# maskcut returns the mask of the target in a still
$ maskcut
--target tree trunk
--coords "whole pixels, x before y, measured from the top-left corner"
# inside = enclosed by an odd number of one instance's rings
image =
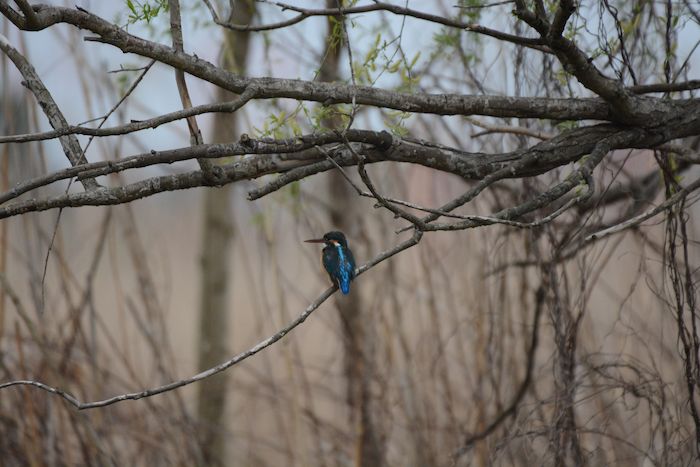
[[[219,363],[229,357],[227,344],[231,341],[228,322],[232,309],[229,299],[230,251],[233,238],[233,207],[231,201],[232,184],[219,188],[206,189],[204,200],[204,220],[201,255],[200,337],[198,365],[200,369],[206,369]],[[201,446],[206,465],[226,465],[224,428],[228,373],[224,372],[198,385],[198,417],[201,429]],[[221,66],[226,69],[239,72],[244,69],[248,51],[249,33],[225,31],[221,54]],[[210,142],[228,142],[236,139],[236,114],[218,113],[214,117],[214,130]],[[231,21],[245,24],[251,19],[255,11],[255,3],[251,2],[231,2]],[[235,95],[218,87],[217,101],[222,102],[234,99]]]

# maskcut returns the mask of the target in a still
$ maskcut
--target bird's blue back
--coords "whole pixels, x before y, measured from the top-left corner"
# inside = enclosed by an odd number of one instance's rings
[[[350,283],[354,277],[355,261],[352,253],[349,249],[338,244],[333,246],[329,245],[323,249],[322,258],[323,265],[333,282],[338,285],[343,294],[348,294],[350,290]]]

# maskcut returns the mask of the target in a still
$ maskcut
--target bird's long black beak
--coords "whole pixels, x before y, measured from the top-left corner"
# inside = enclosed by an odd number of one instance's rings
[[[322,237],[321,239],[312,239],[304,240],[304,242],[311,243],[325,243],[325,241]]]

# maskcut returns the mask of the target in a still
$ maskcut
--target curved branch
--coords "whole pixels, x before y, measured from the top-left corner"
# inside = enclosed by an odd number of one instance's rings
[[[647,220],[668,209],[678,203],[682,201],[693,192],[700,189],[700,178],[689,185],[678,190],[675,194],[671,196],[658,206],[644,213],[588,235],[578,244],[576,250],[578,250],[608,236],[630,228],[635,227]]]
[[[551,53],[541,39],[521,37],[485,27],[474,23],[468,23],[408,8],[382,2],[377,2],[367,5],[339,8],[323,8],[319,9],[305,8],[279,2],[266,2],[284,9],[299,13],[295,17],[275,23],[257,26],[236,24],[214,20],[220,26],[237,31],[267,31],[291,26],[311,17],[320,16],[328,16],[349,15],[380,11],[390,12],[395,15],[411,17],[437,24],[480,34],[500,40],[535,49],[547,53]]]
[[[543,11],[531,12],[524,1],[518,0],[516,4],[515,14],[539,33],[541,37],[552,50],[566,71],[570,73],[584,86],[611,104],[614,112],[619,119],[642,124],[649,109],[642,104],[643,100],[624,87],[621,82],[607,77],[599,70],[595,66],[589,58],[574,42],[563,35],[566,24],[576,8],[576,4],[571,0],[561,0],[553,18],[553,24],[549,24]]]
[[[190,377],[152,388],[136,392],[122,394],[105,399],[92,402],[82,402],[68,392],[37,381],[25,380],[11,381],[0,385],[0,390],[15,386],[28,386],[35,387],[59,396],[79,410],[83,410],[108,406],[127,400],[137,400],[171,391],[208,378],[229,368],[256,354],[280,340],[302,323],[332,295],[339,289],[334,285],[326,290],[315,300],[295,319],[287,325],[272,335],[261,341],[252,347],[215,366]],[[419,243],[422,236],[422,232],[415,230],[413,236],[391,249],[384,251],[368,262],[357,269],[356,277],[385,260]]]
[[[501,154],[470,153],[450,148],[395,138],[385,132],[350,130],[343,136],[333,133],[310,135],[288,140],[258,141],[245,137],[239,143],[205,145],[189,148],[140,154],[115,162],[102,162],[73,168],[26,182],[0,196],[0,203],[15,198],[21,194],[43,184],[71,177],[92,177],[155,164],[168,163],[196,158],[213,158],[247,154],[267,154],[268,157],[247,158],[222,167],[222,179],[206,181],[196,172],[152,178],[123,187],[98,189],[93,194],[74,193],[41,200],[27,200],[0,208],[0,218],[31,212],[63,207],[120,204],[162,192],[202,186],[216,186],[276,173],[282,174],[269,183],[250,192],[249,199],[257,199],[290,183],[320,172],[332,169],[334,165],[312,147],[343,142],[345,137],[352,142],[369,145],[358,150],[370,163],[388,161],[414,163],[458,175],[466,179],[479,180],[476,187],[435,211],[449,212],[473,199],[488,186],[501,179],[538,175],[576,160],[594,151],[602,140],[610,141],[610,149],[654,147],[673,139],[690,135],[700,124],[700,102],[694,107],[689,107],[679,120],[665,122],[669,127],[661,131],[650,131],[632,128],[619,128],[613,125],[598,125],[570,130],[532,147]],[[358,162],[352,153],[342,146],[334,152],[335,162],[341,166],[354,165]],[[564,193],[555,189],[557,198],[574,187],[577,182],[567,180]],[[455,224],[451,226],[434,224],[434,229],[472,228]],[[441,216],[433,213],[423,219],[426,224]]]
[[[308,159],[314,159],[315,155],[307,155],[303,151],[318,145],[341,142],[340,138],[335,132],[317,135],[308,135],[287,140],[252,140],[244,134],[239,143],[202,145],[171,150],[153,151],[123,158],[117,161],[101,161],[67,168],[47,175],[43,175],[20,183],[8,191],[0,195],[0,205],[32,190],[58,181],[76,177],[82,178],[95,177],[137,168],[141,168],[159,164],[169,164],[199,158],[219,158],[251,154],[266,155],[270,157],[249,158],[230,165],[230,171],[237,171],[245,178],[254,178],[275,172],[282,172],[302,164],[309,164]],[[393,138],[388,133],[359,130],[349,130],[348,138],[355,142],[371,144],[381,149],[390,147]]]
[[[561,120],[611,120],[610,106],[600,99],[570,99],[528,98],[493,96],[478,96],[451,94],[404,93],[364,86],[274,78],[246,78],[219,68],[207,61],[164,45],[137,37],[107,21],[82,9],[36,5],[39,30],[60,23],[67,23],[94,33],[98,36],[85,39],[112,45],[127,53],[133,53],[162,62],[235,93],[242,94],[250,85],[259,88],[258,99],[286,98],[324,103],[328,105],[341,103],[373,106],[409,112],[442,115],[481,115],[499,117],[539,118]]]
[[[658,93],[679,92],[700,89],[700,80],[689,80],[689,81],[674,83],[660,83],[632,86],[628,88],[631,92],[638,94],[653,93]]]
[[[81,126],[70,125],[56,130],[36,133],[4,136],[0,136],[0,143],[18,143],[47,140],[67,135],[77,134],[98,137],[112,136],[128,134],[147,129],[155,129],[163,124],[206,113],[234,113],[256,96],[256,88],[252,85],[242,93],[239,98],[226,102],[201,105],[165,114],[146,120],[132,120],[131,123],[105,128],[89,128]]]
[[[15,0],[20,9],[25,16],[26,24],[31,27],[33,25],[37,23],[37,18],[35,13],[30,4],[25,0]]]
[[[584,195],[574,198],[583,201],[592,195],[593,182],[591,174],[594,169],[611,149],[611,141],[604,140],[599,142],[589,156],[582,160],[581,167],[571,174],[562,182],[535,197],[521,204],[501,210],[489,217],[500,220],[511,220],[516,219],[527,213],[535,211],[548,205],[560,198],[573,189],[583,181],[589,186],[587,191]],[[483,222],[478,219],[472,218],[464,221],[445,224],[431,223],[423,227],[424,231],[441,230],[462,230],[476,227],[486,224],[494,223],[493,221]],[[477,190],[471,190],[463,196],[449,203],[450,206],[460,203],[465,199],[472,200],[476,195]],[[493,176],[489,184],[501,178]],[[440,211],[448,211],[444,206]],[[425,218],[431,218],[436,215],[430,215]]]

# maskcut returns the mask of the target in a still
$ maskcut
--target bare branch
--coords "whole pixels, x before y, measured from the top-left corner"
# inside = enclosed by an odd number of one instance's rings
[[[673,195],[668,198],[658,206],[644,213],[604,229],[588,235],[583,240],[579,247],[583,247],[608,236],[636,226],[647,220],[668,209],[685,199],[689,195],[696,190],[700,188],[700,179],[698,179],[687,186],[682,188]]]
[[[395,217],[400,217],[410,222],[419,230],[423,230],[424,225],[420,218],[411,214],[406,211],[391,204],[381,195],[378,192],[371,181],[364,167],[364,158],[356,153],[355,154],[359,161],[357,168],[359,174],[364,183],[381,206],[394,213]],[[346,143],[349,149],[354,152],[348,143]]]
[[[81,126],[70,125],[57,130],[30,134],[6,136],[0,136],[0,144],[48,140],[65,135],[78,134],[100,137],[122,135],[148,129],[154,129],[163,124],[206,113],[232,113],[238,110],[255,97],[257,91],[255,87],[248,87],[239,98],[228,102],[201,105],[165,114],[146,120],[132,120],[132,123],[106,128],[88,128]]]
[[[26,29],[28,28],[26,20],[22,15],[12,8],[8,4],[7,0],[0,0],[0,12],[6,17],[17,27],[21,29]]]
[[[202,0],[210,12],[211,15],[214,22],[218,24],[220,20],[219,21],[219,16],[215,9],[210,0]]]
[[[538,131],[523,127],[507,126],[492,125],[481,122],[476,119],[467,117],[466,120],[474,125],[484,129],[486,131],[472,133],[471,137],[475,138],[496,133],[502,133],[518,135],[530,137],[542,140],[551,139],[554,135],[542,131]]]
[[[45,86],[33,67],[19,51],[12,46],[4,35],[0,34],[0,49],[10,58],[24,78],[26,87],[31,91],[53,127],[59,129],[66,127],[68,124],[47,88]],[[61,137],[60,141],[65,154],[72,165],[79,165],[87,162],[76,136],[68,135],[70,136]],[[82,183],[86,190],[97,188],[99,186],[94,179],[86,179]]]
[[[228,369],[265,349],[280,340],[302,323],[332,295],[337,291],[338,287],[334,285],[326,290],[315,300],[295,319],[278,331],[250,348],[215,366],[190,377],[152,388],[136,392],[122,394],[105,399],[92,402],[82,402],[68,392],[37,381],[23,380],[11,381],[0,385],[0,390],[15,386],[32,386],[56,395],[62,398],[79,410],[83,410],[103,407],[127,400],[137,400],[168,392],[205,379]],[[386,251],[380,253],[374,258],[356,270],[357,277],[387,259],[419,243],[422,236],[421,232],[415,231],[411,238]]]
[[[20,9],[25,16],[27,26],[32,27],[38,23],[37,17],[31,5],[25,0],[15,0]]]
[[[581,84],[611,104],[613,108],[613,112],[623,119],[629,122],[640,122],[643,118],[643,114],[649,112],[643,101],[624,87],[621,82],[604,76],[593,64],[591,60],[578,48],[574,42],[563,36],[565,26],[576,7],[572,0],[560,0],[552,25],[548,23],[542,8],[535,13],[531,12],[523,1],[517,0],[515,14],[537,31],[545,42],[553,51],[567,72],[573,74]]]
[[[485,115],[499,117],[542,118],[570,120],[592,119],[597,120],[607,120],[613,118],[608,105],[599,99],[570,99],[526,98],[491,96],[473,96],[453,94],[422,94],[396,92],[365,86],[354,87],[340,83],[330,83],[274,78],[245,78],[220,68],[200,58],[176,51],[169,47],[134,36],[106,21],[85,11],[42,5],[36,7],[41,30],[57,23],[68,23],[91,31],[99,36],[85,39],[110,44],[127,53],[133,53],[162,62],[235,93],[242,94],[250,85],[259,88],[258,99],[287,98],[320,102],[325,104],[352,103],[354,98],[357,105],[369,105],[410,112],[444,115]]]
[[[382,2],[375,2],[369,5],[356,6],[343,8],[336,8],[314,9],[300,7],[280,2],[266,0],[265,3],[273,4],[285,10],[296,11],[298,15],[290,19],[267,25],[256,26],[235,24],[214,20],[217,24],[236,31],[264,31],[288,27],[301,22],[308,18],[316,16],[337,16],[350,15],[378,11],[386,11],[396,15],[412,17],[430,22],[487,36],[500,40],[524,46],[548,53],[548,49],[541,40],[516,36],[475,24],[453,20],[445,17],[422,12],[408,8]]]
[[[170,16],[170,28],[174,51],[184,53],[184,45],[181,22],[179,0],[168,0]],[[175,76],[178,92],[184,110],[193,108],[184,73],[181,69],[175,68]],[[202,135],[195,116],[189,116],[186,119],[190,136],[190,144],[193,146],[200,145],[204,143]],[[209,160],[205,159],[196,159],[205,176],[216,178],[218,172]]]
[[[661,83],[632,86],[628,89],[632,92],[637,94],[654,93],[662,93],[679,92],[700,89],[700,80],[690,80],[690,81],[675,83]]]
[[[579,200],[584,200],[591,196],[593,184],[591,174],[594,168],[598,165],[611,149],[609,141],[601,141],[588,157],[581,161],[581,166],[563,181],[532,199],[518,205],[501,210],[489,217],[496,219],[511,220],[516,219],[525,214],[549,205],[583,182],[589,186],[586,193],[575,198]],[[431,223],[424,227],[424,231],[439,230],[462,230],[477,227],[482,224],[474,219],[447,224]],[[449,206],[455,205],[465,199],[472,200],[476,195],[471,191],[465,195],[450,202]],[[558,210],[553,214],[560,215],[562,210]],[[490,184],[498,178],[494,177]]]

